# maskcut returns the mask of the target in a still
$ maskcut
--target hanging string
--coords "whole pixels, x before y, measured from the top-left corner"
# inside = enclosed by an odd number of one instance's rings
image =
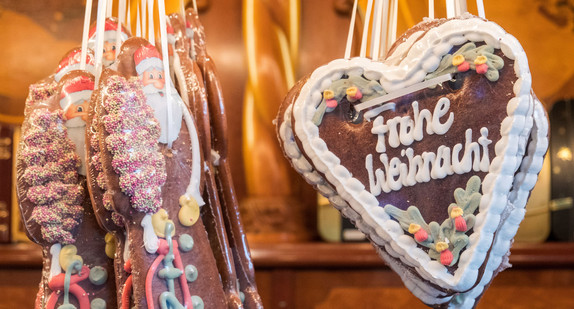
[[[133,34],[131,16],[131,0],[127,5],[127,10],[125,18],[127,30],[128,28],[131,34],[132,32]]]
[[[485,19],[485,12],[483,0],[477,0],[477,2],[478,16]]]
[[[197,13],[198,13],[198,9],[196,0],[193,0],[192,2],[194,11]]]
[[[84,20],[83,31],[81,50],[80,65],[80,70],[85,70],[86,68],[87,48],[89,36],[89,27],[91,16],[92,4],[92,0],[87,0],[86,3]]]
[[[447,18],[451,18],[455,17],[456,13],[455,12],[455,0],[446,0],[446,6],[447,14]]]
[[[155,45],[155,38],[154,17],[154,0],[148,0],[148,41],[152,44],[150,45]]]
[[[344,58],[346,59],[350,59],[352,46],[355,22],[357,9],[357,4],[358,0],[355,0],[354,3],[352,11],[351,22],[350,20],[349,30],[347,38],[347,42],[345,50],[345,54]]]
[[[141,6],[142,4],[140,15],[141,13],[141,28],[142,34],[141,32],[141,37],[148,38],[150,34],[146,35],[147,29],[148,31],[147,24],[147,0],[141,0]]]
[[[171,85],[172,85],[171,77],[169,67],[169,60],[168,47],[166,25],[166,18],[165,5],[164,0],[158,0],[158,10],[159,18],[160,38],[162,53],[162,58],[164,69],[165,86],[167,105],[167,123],[171,124],[172,120],[171,118],[172,112],[171,110],[172,106],[172,95],[171,93],[172,89]],[[169,129],[169,125],[167,125],[166,128],[167,138],[169,143],[167,147],[171,147],[171,139]],[[153,4],[149,6],[152,8]],[[173,134],[177,132],[171,132]]]
[[[389,13],[389,21],[388,25],[389,25],[388,30],[389,32],[387,36],[387,45],[385,49],[384,48],[385,56],[388,51],[388,50],[396,40],[397,31],[398,15],[398,0],[391,0],[391,7]]]
[[[115,58],[117,59],[119,52],[119,51],[121,44],[122,26],[122,22],[125,16],[126,4],[126,0],[120,0],[119,3],[118,22],[116,31],[115,46]]]
[[[137,16],[136,17],[136,36],[138,37],[142,37],[142,31],[141,22],[142,24],[141,17],[140,6],[140,2],[137,2],[136,5]]]
[[[368,0],[366,16],[365,17],[365,23],[363,28],[362,43],[361,41],[360,57],[364,58],[366,55],[368,36],[368,32],[370,21],[371,11],[372,13],[373,0]]]
[[[373,35],[371,47],[371,58],[376,61],[379,56],[379,52],[381,48],[381,37],[382,29],[384,26],[386,18],[384,11],[386,6],[388,6],[388,0],[375,0],[375,20],[373,21],[374,29],[371,31]]]
[[[113,0],[107,0],[106,9],[106,16],[105,14],[106,18],[107,18],[112,16]]]
[[[460,16],[464,14],[467,10],[466,0],[458,0],[455,2],[456,6],[456,16]]]
[[[429,0],[428,3],[429,13],[428,11],[428,16],[430,19],[434,19],[434,0]]]
[[[179,0],[180,9],[180,13],[184,19],[185,21],[185,9],[184,0]]]
[[[98,4],[96,34],[96,39],[95,62],[96,66],[95,71],[95,82],[97,86],[99,80],[102,70],[102,61],[103,51],[104,35],[105,27],[106,9],[107,1],[99,1]]]
[[[383,11],[382,13],[383,18],[381,28],[380,41],[379,46],[380,44],[380,49],[378,55],[377,55],[379,59],[381,59],[385,57],[387,49],[388,32],[389,16],[389,1],[385,0],[383,7]]]

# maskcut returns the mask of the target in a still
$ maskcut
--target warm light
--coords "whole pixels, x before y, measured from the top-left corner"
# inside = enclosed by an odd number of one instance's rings
[[[560,159],[567,161],[571,161],[572,159],[572,153],[569,147],[562,147],[558,150],[557,155],[557,157]]]

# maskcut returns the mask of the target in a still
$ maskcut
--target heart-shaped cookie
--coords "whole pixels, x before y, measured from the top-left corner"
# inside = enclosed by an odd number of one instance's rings
[[[296,169],[369,237],[383,258],[400,274],[408,288],[426,304],[448,303],[454,294],[465,293],[470,300],[480,295],[506,257],[518,225],[523,218],[526,199],[536,180],[547,145],[547,124],[543,110],[531,92],[531,79],[526,56],[518,41],[494,23],[469,15],[446,20],[428,20],[414,27],[399,39],[383,63],[362,58],[336,60],[318,69],[292,89],[279,112],[278,134],[286,155]]]

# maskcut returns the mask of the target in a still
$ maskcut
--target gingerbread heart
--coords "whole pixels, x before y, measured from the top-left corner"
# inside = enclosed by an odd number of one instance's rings
[[[541,167],[542,158],[547,148],[547,125],[543,110],[531,92],[531,78],[525,53],[517,40],[494,23],[467,14],[459,18],[444,20],[428,20],[416,26],[397,41],[385,61],[379,62],[363,58],[336,60],[314,71],[308,80],[300,82],[287,97],[278,116],[278,134],[285,153],[297,171],[371,239],[382,257],[399,273],[409,289],[426,304],[448,303],[454,294],[463,293],[477,298],[504,261],[524,212],[524,205]]]

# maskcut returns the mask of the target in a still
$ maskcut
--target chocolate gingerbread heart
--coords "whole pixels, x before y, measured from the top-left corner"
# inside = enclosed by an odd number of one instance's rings
[[[496,24],[468,15],[447,20],[428,20],[416,26],[398,40],[386,61],[380,62],[362,58],[336,60],[318,69],[305,81],[296,86],[287,97],[278,117],[278,134],[286,155],[297,170],[370,238],[383,258],[397,271],[414,294],[427,304],[447,303],[457,293],[482,291],[509,250],[511,241],[522,218],[524,205],[546,147],[540,129],[531,137],[534,121],[533,114],[537,115],[537,128],[544,128],[546,121],[531,92],[531,80],[526,56],[519,43]],[[528,153],[528,145],[538,151]]]

